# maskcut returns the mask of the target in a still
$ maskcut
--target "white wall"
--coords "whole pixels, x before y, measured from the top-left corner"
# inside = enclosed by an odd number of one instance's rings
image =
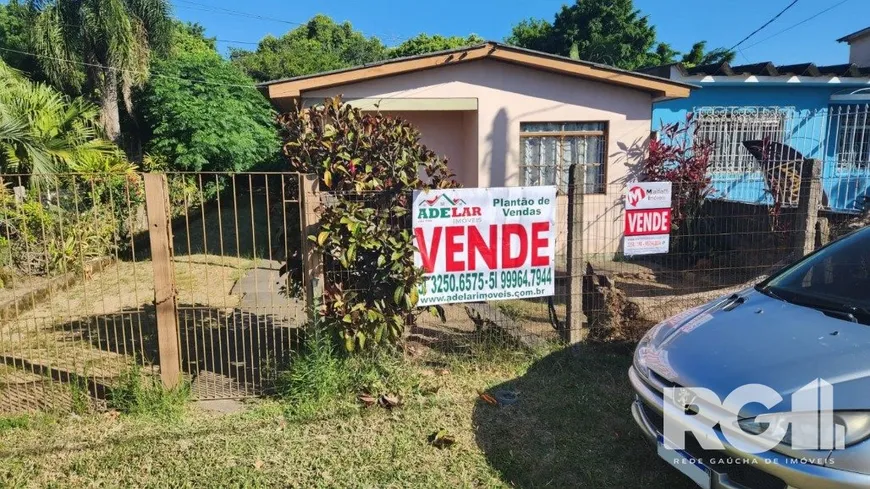
[[[870,66],[870,36],[866,36],[850,43],[849,62],[861,66]]]

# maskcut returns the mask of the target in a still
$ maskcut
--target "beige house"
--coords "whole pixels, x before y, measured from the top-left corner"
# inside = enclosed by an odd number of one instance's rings
[[[447,159],[462,184],[467,187],[491,187],[525,185],[557,185],[562,195],[567,191],[569,166],[584,166],[586,245],[587,252],[613,253],[619,249],[622,236],[622,195],[624,182],[630,180],[644,152],[650,134],[652,103],[659,100],[688,97],[691,85],[610,67],[489,42],[477,46],[399,59],[342,70],[263,83],[260,87],[278,109],[287,110],[296,103],[315,104],[330,96],[341,95],[345,101],[364,110],[387,112],[403,117],[420,129],[423,143]],[[559,211],[561,215],[558,254],[565,254],[567,221],[567,198],[560,197]]]

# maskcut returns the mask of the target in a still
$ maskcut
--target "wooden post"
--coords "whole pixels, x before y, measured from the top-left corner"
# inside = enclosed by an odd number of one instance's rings
[[[154,280],[155,301],[160,370],[161,380],[166,388],[175,388],[181,381],[179,337],[175,280],[172,251],[171,228],[169,224],[169,210],[168,187],[165,173],[145,173],[144,178],[145,196]]]
[[[808,159],[803,162],[801,173],[800,188],[796,219],[796,229],[794,245],[795,252],[798,258],[814,251],[816,244],[816,231],[818,219],[818,215],[822,200],[821,173],[821,161],[814,159]]]
[[[324,287],[324,276],[321,253],[316,249],[315,244],[307,237],[319,235],[320,207],[319,178],[315,174],[300,175],[300,223],[302,247],[302,274],[305,287],[305,295],[307,308],[313,319],[316,318],[316,309],[321,307]]]
[[[568,298],[566,320],[561,332],[562,340],[569,344],[574,344],[583,340],[586,332],[586,317],[583,311],[583,278],[585,271],[583,255],[584,199],[584,167],[580,165],[572,165],[570,169],[568,196],[568,255],[567,259],[568,277]]]

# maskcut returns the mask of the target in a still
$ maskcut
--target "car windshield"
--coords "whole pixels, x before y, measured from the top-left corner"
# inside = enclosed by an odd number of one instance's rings
[[[758,289],[787,301],[818,308],[828,308],[865,317],[870,316],[870,228],[865,228],[829,245],[818,252],[803,259],[759,285]]]

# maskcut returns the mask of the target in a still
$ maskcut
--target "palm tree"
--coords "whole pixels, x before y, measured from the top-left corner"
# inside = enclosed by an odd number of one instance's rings
[[[147,80],[150,55],[153,51],[164,52],[170,43],[172,25],[169,0],[31,0],[30,5],[36,14],[32,34],[35,49],[40,56],[40,62],[52,82],[59,86],[75,89],[94,90],[99,97],[100,119],[105,135],[116,142],[120,134],[119,91],[128,112],[132,112],[131,89]]]
[[[80,168],[93,166],[103,162],[107,164],[123,159],[123,155],[114,144],[100,137],[101,130],[97,121],[99,111],[96,106],[80,98],[70,100],[48,85],[32,82],[10,68],[0,60],[0,172],[33,174],[35,182],[54,172],[76,171]]]

